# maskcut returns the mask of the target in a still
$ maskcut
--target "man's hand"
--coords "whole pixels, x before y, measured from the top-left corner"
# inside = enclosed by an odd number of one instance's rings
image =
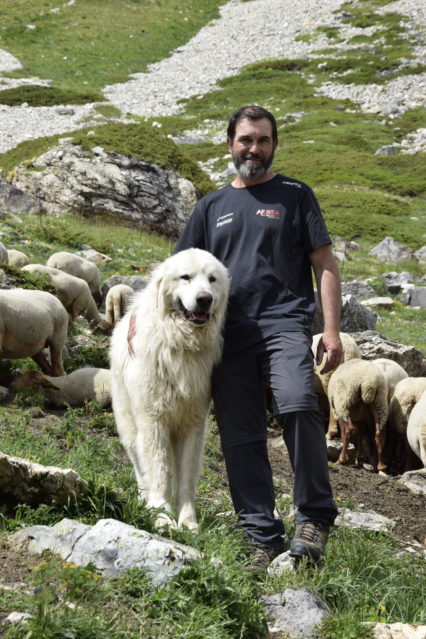
[[[129,326],[127,336],[128,352],[130,356],[134,356],[133,341],[133,339],[136,333],[136,329],[135,324],[136,320],[136,316],[132,314],[130,317]]]
[[[343,349],[339,334],[323,332],[318,344],[316,356],[316,361],[317,365],[320,365],[325,353],[327,358],[323,367],[320,371],[322,375],[336,368],[343,360]]]

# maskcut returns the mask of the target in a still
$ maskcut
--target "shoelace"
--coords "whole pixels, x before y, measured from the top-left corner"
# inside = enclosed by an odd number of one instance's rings
[[[300,524],[300,531],[298,531],[298,536],[305,541],[312,543],[317,543],[319,540],[319,529],[317,525],[309,522]]]

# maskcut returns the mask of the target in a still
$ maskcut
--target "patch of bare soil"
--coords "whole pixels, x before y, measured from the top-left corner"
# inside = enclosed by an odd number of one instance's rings
[[[364,469],[352,466],[343,466],[336,463],[329,463],[330,478],[335,498],[350,503],[354,510],[372,510],[395,521],[395,526],[392,533],[394,539],[406,544],[426,544],[426,496],[413,494],[408,488],[398,481],[398,477],[381,475]],[[274,474],[283,478],[292,487],[293,476],[287,452],[283,446],[276,446],[273,438],[269,438],[269,454]]]

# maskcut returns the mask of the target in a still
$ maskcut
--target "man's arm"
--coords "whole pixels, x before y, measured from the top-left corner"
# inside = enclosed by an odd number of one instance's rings
[[[327,353],[327,360],[320,373],[325,373],[335,368],[342,362],[343,351],[340,339],[341,290],[339,273],[336,261],[332,252],[330,245],[325,245],[313,251],[310,255],[310,259],[315,275],[318,292],[320,297],[324,320],[324,328],[322,338],[319,342],[316,355],[317,363],[321,363],[324,353]]]

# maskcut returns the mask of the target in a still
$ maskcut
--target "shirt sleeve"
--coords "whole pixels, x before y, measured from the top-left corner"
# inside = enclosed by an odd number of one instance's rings
[[[306,185],[302,195],[301,208],[303,223],[303,238],[306,252],[309,254],[322,246],[331,244],[331,240],[317,199],[311,188]]]
[[[203,209],[200,201],[196,206],[183,231],[172,253],[174,254],[189,248],[195,248],[206,249]]]

